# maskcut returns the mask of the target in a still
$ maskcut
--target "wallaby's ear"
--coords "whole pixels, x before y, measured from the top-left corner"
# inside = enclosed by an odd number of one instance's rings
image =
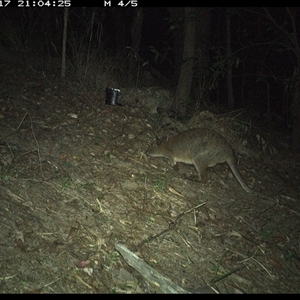
[[[156,135],[156,145],[159,146],[163,143],[169,140],[169,136],[164,136],[161,138],[159,139]]]
[[[169,136],[167,135],[164,136],[160,139],[159,144],[161,144],[168,141],[169,140]]]

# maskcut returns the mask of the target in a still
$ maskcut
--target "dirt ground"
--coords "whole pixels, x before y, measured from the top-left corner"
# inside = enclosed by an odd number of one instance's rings
[[[80,92],[75,83],[61,84],[58,76],[47,75],[1,62],[0,119],[0,227],[0,293],[161,293],[160,288],[147,281],[144,276],[128,265],[115,247],[116,243],[123,244],[157,271],[187,291],[201,294],[207,286],[220,293],[300,293],[300,189],[299,184],[300,162],[298,153],[294,155],[278,133],[277,142],[282,145],[278,153],[268,154],[257,148],[259,158],[239,156],[239,168],[249,186],[269,197],[254,197],[243,190],[226,165],[219,165],[208,170],[209,182],[203,185],[197,181],[197,173],[193,166],[181,164],[174,170],[165,159],[147,157],[145,153],[157,136],[164,136],[164,128],[158,125],[159,119],[138,108],[106,105],[104,92]]]

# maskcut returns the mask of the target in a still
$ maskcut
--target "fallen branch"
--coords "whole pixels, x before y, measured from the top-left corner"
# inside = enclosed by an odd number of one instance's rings
[[[136,270],[147,280],[156,286],[160,288],[163,293],[171,293],[175,294],[180,293],[191,293],[178,286],[169,279],[163,276],[154,269],[148,265],[141,259],[133,253],[122,244],[115,244],[115,248],[123,257],[126,262],[132,267]]]

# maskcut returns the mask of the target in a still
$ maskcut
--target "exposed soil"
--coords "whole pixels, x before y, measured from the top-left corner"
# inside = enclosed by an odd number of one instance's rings
[[[115,243],[123,244],[159,272],[186,290],[193,292],[203,292],[202,288],[210,285],[216,292],[255,293],[300,293],[300,287],[300,189],[299,184],[300,164],[299,155],[293,154],[288,147],[282,147],[277,154],[269,155],[260,152],[259,158],[239,156],[239,169],[251,187],[269,197],[254,197],[243,190],[226,165],[219,165],[209,170],[209,182],[203,185],[197,181],[197,173],[193,166],[178,164],[178,170],[173,169],[165,159],[148,158],[145,154],[150,145],[154,143],[157,135],[164,135],[158,124],[159,119],[138,108],[123,106],[109,106],[104,103],[105,94],[82,92],[75,83],[62,84],[56,76],[47,75],[1,62],[0,119],[0,200],[0,224],[1,228],[0,257],[0,293],[150,293],[161,292],[159,287],[149,284],[145,278],[126,263],[121,255],[115,249]]]

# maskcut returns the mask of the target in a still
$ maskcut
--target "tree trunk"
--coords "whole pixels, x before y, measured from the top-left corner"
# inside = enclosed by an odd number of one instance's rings
[[[124,22],[126,15],[127,14],[123,12],[117,7],[113,7],[115,8],[111,8],[114,19],[115,27],[115,34],[114,38],[115,42],[114,45],[118,52],[124,52],[125,47],[127,46],[126,43],[126,26],[124,26]]]
[[[226,49],[228,61],[227,66],[227,80],[228,100],[228,105],[231,110],[234,109],[234,97],[233,92],[232,73],[232,65],[231,60],[232,56],[231,41],[231,31],[230,12],[228,7],[226,10]]]
[[[131,51],[129,69],[129,74],[133,76],[136,76],[136,86],[138,85],[139,75],[139,70],[140,64],[138,52],[139,52],[141,40],[141,36],[143,20],[143,9],[142,7],[138,7],[136,8],[135,9],[135,14],[131,30]]]
[[[193,75],[193,70],[195,54],[195,8],[187,7],[185,9],[185,17],[184,38],[183,61],[181,68],[177,89],[176,94],[176,107],[177,113],[180,118],[185,117],[186,111],[187,106],[192,83]]]
[[[170,15],[170,19],[172,22],[172,27],[176,28],[176,33],[174,36],[174,41],[172,47],[173,47],[174,57],[174,74],[172,80],[173,86],[177,85],[180,73],[183,56],[184,34],[184,30],[182,30],[183,26],[184,26],[181,20],[184,19],[184,7],[168,7],[168,11]]]
[[[196,20],[196,33],[195,48],[196,58],[194,70],[198,71],[197,72],[197,76],[194,76],[194,80],[192,86],[192,96],[195,100],[193,107],[196,111],[200,109],[201,102],[205,103],[209,103],[210,98],[210,94],[207,83],[208,83],[210,75],[210,55],[209,55],[211,36],[211,8],[207,7],[197,7],[196,10],[197,17]]]
[[[300,79],[298,76],[298,78],[295,85],[293,101],[293,146],[295,150],[299,151],[300,149]],[[300,63],[300,62],[298,62],[298,66]],[[300,67],[300,66],[298,67],[299,69]]]
[[[67,32],[68,14],[68,8],[65,8],[64,13],[64,24],[63,33],[62,50],[62,61],[61,72],[61,76],[64,80],[66,72],[66,48]]]

